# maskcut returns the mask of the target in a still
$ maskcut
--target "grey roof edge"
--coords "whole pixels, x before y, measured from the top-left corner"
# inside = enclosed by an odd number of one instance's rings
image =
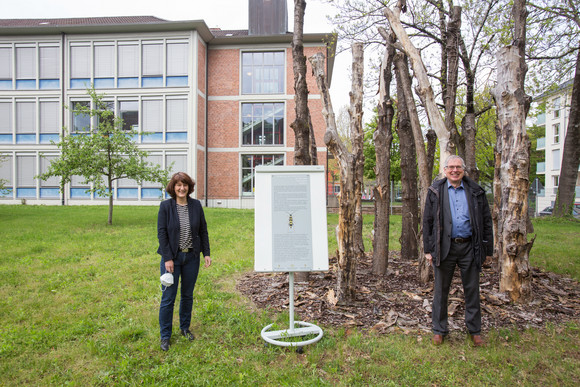
[[[52,25],[25,26],[19,27],[0,27],[0,36],[50,35],[71,34],[97,34],[114,33],[137,32],[183,31],[196,30],[205,42],[211,41],[214,37],[204,20],[190,20],[188,21],[166,21],[143,23],[103,24]]]
[[[573,86],[574,78],[572,78],[560,84],[556,87],[552,89],[548,90],[541,94],[533,98],[533,101],[538,101],[543,99],[552,95],[558,94],[560,91],[564,90]]]

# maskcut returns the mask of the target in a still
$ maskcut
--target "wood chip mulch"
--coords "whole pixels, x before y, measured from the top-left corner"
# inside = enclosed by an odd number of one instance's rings
[[[335,296],[336,286],[336,257],[330,258],[330,271],[320,273],[310,273],[309,283],[295,283],[295,319],[335,327],[355,327],[380,333],[401,332],[409,333],[419,331],[430,332],[433,283],[422,285],[417,281],[417,262],[401,261],[399,252],[390,252],[388,276],[380,277],[372,274],[372,259],[369,254],[357,267],[357,299],[350,305],[337,305]],[[499,292],[499,274],[491,267],[484,267],[480,281],[482,316],[482,331],[486,332],[496,328],[513,328],[522,329],[530,327],[543,328],[549,323],[561,324],[570,321],[580,323],[580,284],[573,279],[533,268],[533,301],[523,305],[510,302],[504,294]],[[289,310],[288,273],[263,273],[249,272],[242,276],[237,284],[237,289],[259,308],[267,308],[279,312]],[[464,331],[464,300],[460,276],[457,268],[453,281],[449,298],[449,327],[451,331],[459,330]]]

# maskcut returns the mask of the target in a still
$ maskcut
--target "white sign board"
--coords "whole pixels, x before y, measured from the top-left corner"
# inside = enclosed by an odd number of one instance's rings
[[[328,271],[328,245],[324,166],[257,166],[255,172],[255,271],[267,272]]]

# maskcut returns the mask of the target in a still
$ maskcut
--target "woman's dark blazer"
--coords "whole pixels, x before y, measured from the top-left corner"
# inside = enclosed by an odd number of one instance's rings
[[[176,204],[176,200],[172,198],[161,202],[158,215],[158,233],[159,247],[157,251],[165,262],[176,258],[179,250],[180,227]],[[192,245],[197,258],[201,252],[205,256],[210,256],[210,248],[206,222],[201,204],[198,200],[188,197],[187,200],[190,225],[193,239]]]

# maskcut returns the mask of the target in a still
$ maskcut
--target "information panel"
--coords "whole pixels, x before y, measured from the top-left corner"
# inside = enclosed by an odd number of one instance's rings
[[[273,167],[263,166],[256,168],[255,183],[255,270],[270,272],[321,271],[328,270],[328,254],[324,168],[320,166],[291,166]]]

